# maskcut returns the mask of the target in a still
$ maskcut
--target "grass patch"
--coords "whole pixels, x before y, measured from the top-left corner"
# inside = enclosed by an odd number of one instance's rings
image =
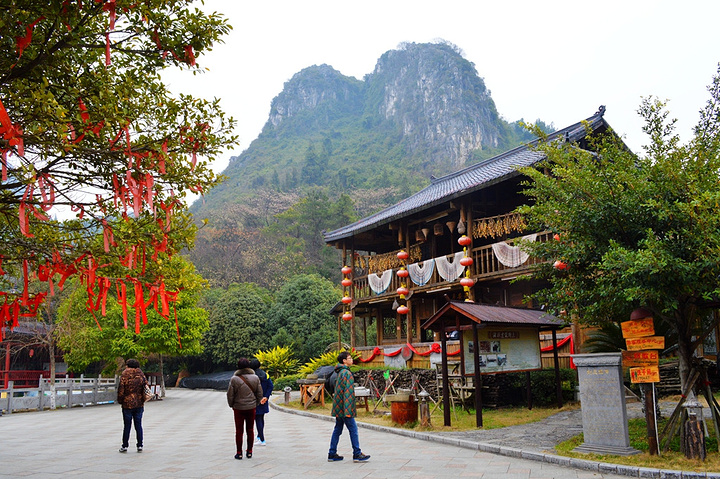
[[[638,467],[642,467],[702,472],[716,472],[720,470],[720,456],[712,422],[712,420],[707,421],[709,435],[706,439],[706,445],[707,457],[705,461],[687,459],[681,451],[680,439],[677,435],[671,442],[669,450],[665,452],[661,452],[661,456],[651,456],[648,452],[647,431],[645,419],[630,419],[628,428],[630,442],[630,446],[641,451],[641,454],[630,456],[622,456],[574,453],[572,450],[583,443],[583,434],[576,436],[558,445],[555,450],[559,455]],[[667,417],[659,421],[658,430],[662,431],[667,421]]]
[[[443,411],[438,407],[431,415],[431,426],[426,428],[420,426],[419,422],[405,424],[401,426],[392,421],[389,408],[380,407],[373,413],[373,403],[369,402],[371,411],[367,412],[363,407],[357,406],[357,420],[368,423],[390,427],[428,431],[444,432],[472,430],[477,429],[476,424],[475,410],[470,408],[470,413],[460,407],[451,412],[451,426],[447,427],[443,425],[444,421]],[[576,404],[568,404],[561,409],[536,407],[531,410],[524,408],[483,409],[483,429],[493,429],[540,421],[563,410],[576,409],[580,406]],[[315,413],[330,416],[331,408],[331,402],[327,400],[324,407],[318,404],[314,404],[307,410]],[[291,401],[287,407],[302,410],[303,406],[300,401]],[[431,411],[434,405],[430,404]],[[284,403],[279,405],[285,407]]]

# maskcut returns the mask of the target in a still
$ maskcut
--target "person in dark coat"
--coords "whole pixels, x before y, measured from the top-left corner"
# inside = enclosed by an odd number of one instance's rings
[[[261,382],[259,378],[250,367],[250,361],[246,358],[239,358],[237,365],[238,369],[230,380],[227,396],[228,405],[233,409],[236,434],[236,452],[235,459],[242,460],[243,427],[247,436],[247,442],[246,457],[251,459],[253,450],[254,430],[254,425],[256,409],[263,399]]]
[[[338,364],[335,369],[337,376],[331,414],[336,420],[331,439],[328,457],[329,462],[342,461],[344,457],[337,454],[338,442],[344,426],[348,429],[353,450],[353,462],[365,462],[371,457],[362,453],[359,442],[357,425],[355,420],[356,412],[356,403],[354,391],[354,377],[349,368],[353,363],[353,359],[349,352],[343,351],[338,356]]]
[[[145,394],[145,386],[149,383],[140,368],[139,362],[133,358],[126,361],[126,368],[122,373],[120,379],[117,394],[117,402],[121,405],[122,409],[124,427],[122,438],[122,444],[119,452],[126,453],[129,445],[130,430],[133,423],[136,433],[136,442],[137,452],[142,452],[143,448],[143,437],[142,418],[144,410]]]
[[[255,416],[255,422],[257,433],[257,437],[255,444],[262,446],[266,446],[265,436],[264,434],[265,414],[269,413],[269,406],[268,402],[273,390],[274,386],[273,382],[264,370],[261,369],[261,364],[259,360],[255,358],[250,360],[251,366],[260,380],[263,393],[263,398],[258,406],[257,405]]]

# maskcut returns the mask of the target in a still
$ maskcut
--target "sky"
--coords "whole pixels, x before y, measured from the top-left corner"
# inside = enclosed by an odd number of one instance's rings
[[[236,119],[240,145],[218,157],[212,168],[221,173],[231,156],[239,155],[259,134],[268,117],[272,100],[294,74],[311,65],[328,64],[344,75],[360,79],[372,72],[379,57],[404,42],[424,43],[443,40],[458,46],[486,83],[500,115],[507,121],[540,119],[560,129],[593,115],[601,104],[606,106],[605,118],[635,152],[641,153],[646,140],[637,111],[643,97],[653,96],[667,101],[671,117],[678,118],[677,130],[683,140],[688,140],[699,113],[709,97],[707,90],[720,61],[720,34],[717,29],[720,7],[718,0],[696,1],[607,0],[603,2],[572,1],[480,0],[403,0],[367,1],[206,0],[199,8],[224,14],[234,28],[222,44],[197,60],[205,70],[202,75],[169,72],[163,76],[173,92],[220,100],[224,110]]]

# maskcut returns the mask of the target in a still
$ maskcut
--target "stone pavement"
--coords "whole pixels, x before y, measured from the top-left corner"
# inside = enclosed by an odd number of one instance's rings
[[[16,413],[0,417],[0,477],[52,478],[56,477],[93,478],[143,477],[148,478],[226,478],[242,476],[257,478],[299,478],[313,476],[340,478],[455,478],[466,477],[487,478],[553,478],[557,479],[614,478],[626,477],[595,463],[554,457],[566,466],[554,464],[549,455],[451,437],[420,435],[402,429],[403,436],[393,429],[369,425],[360,429],[360,440],[364,452],[372,456],[369,462],[357,464],[351,461],[351,450],[347,433],[341,437],[339,452],[347,458],[342,462],[328,463],[326,459],[332,424],[328,419],[300,411],[292,414],[273,409],[267,417],[266,434],[268,446],[255,446],[253,459],[234,460],[234,424],[223,391],[169,389],[165,400],[147,403],[144,417],[145,451],[137,454],[132,446],[126,454],[118,453],[122,429],[122,420],[119,405],[108,405],[37,412]],[[482,447],[495,447],[497,451],[485,452]],[[682,477],[667,474],[661,477]]]

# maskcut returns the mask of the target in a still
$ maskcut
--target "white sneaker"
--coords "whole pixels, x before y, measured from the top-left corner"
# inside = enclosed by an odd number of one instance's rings
[[[261,446],[266,446],[266,442],[265,441],[261,441],[257,444]]]

